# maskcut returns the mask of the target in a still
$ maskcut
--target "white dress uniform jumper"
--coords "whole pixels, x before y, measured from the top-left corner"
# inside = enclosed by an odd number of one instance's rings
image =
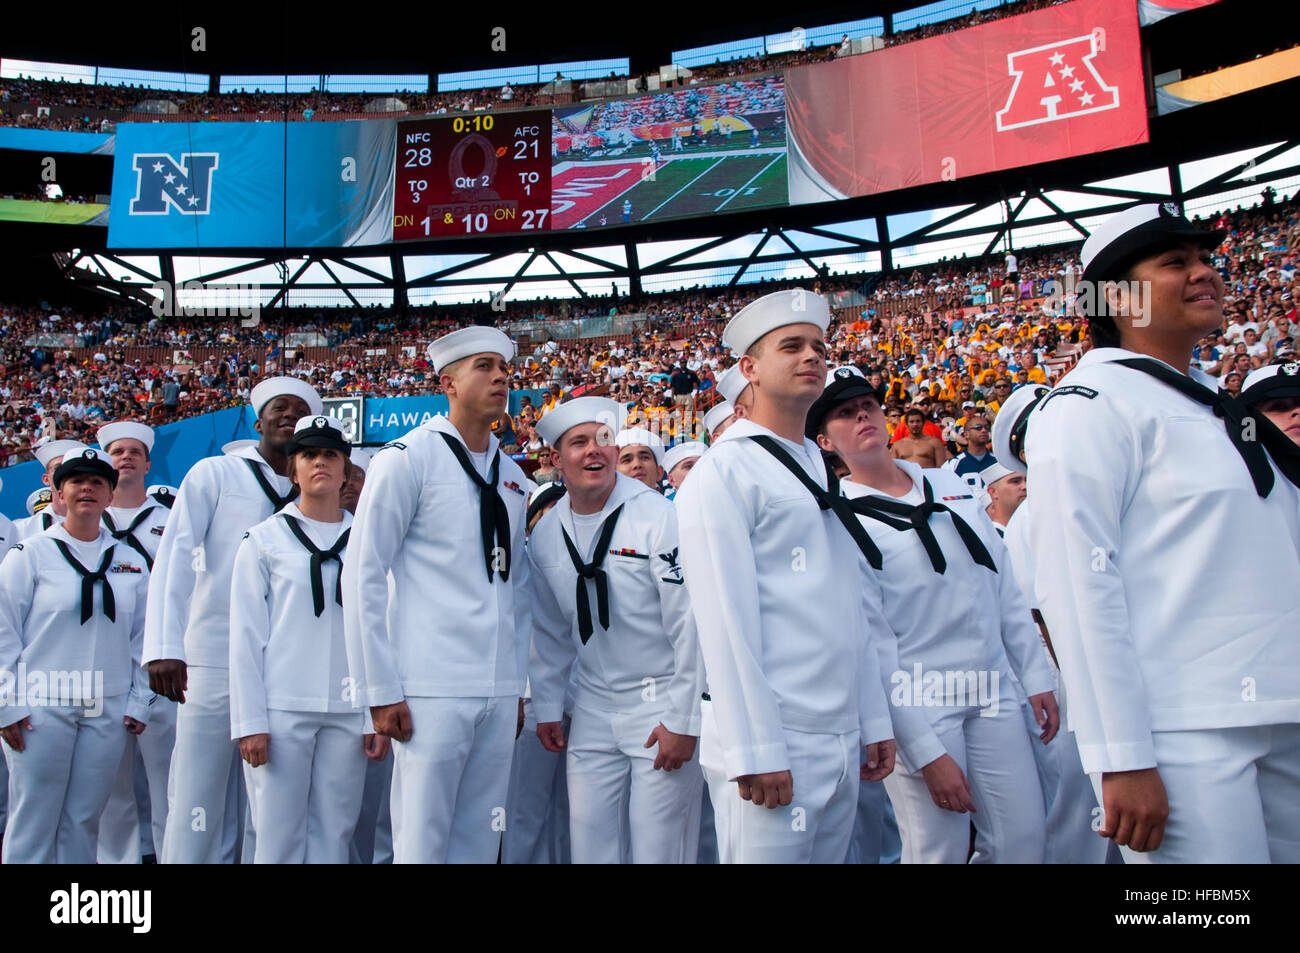
[[[1296,637],[1300,606],[1300,491],[1274,468],[1263,440],[1244,440],[1247,410],[1215,393],[1213,380],[1195,369],[1188,374],[1121,348],[1100,348],[1086,354],[1057,389],[1033,413],[1025,450],[1034,470],[1029,505],[1030,548],[1036,557],[1035,592],[1060,662],[1069,728],[1076,734],[1082,764],[1100,793],[1102,773],[1157,768],[1167,793],[1170,813],[1160,849],[1142,854],[1122,847],[1126,862],[1300,862],[1300,641]],[[1254,421],[1262,438],[1267,421],[1261,415]]]
[[[8,725],[30,716],[32,730],[23,732],[25,748],[21,753],[3,745],[9,771],[9,813],[3,848],[3,863],[95,863],[98,824],[129,737],[122,720],[127,715],[148,724],[150,691],[139,664],[149,570],[141,555],[121,545],[103,528],[95,541],[77,540],[61,525],[25,541],[0,566],[0,670],[18,675],[0,700],[0,723]]]
[[[391,805],[395,862],[495,862],[503,827],[518,700],[525,685],[531,616],[527,597],[528,563],[524,550],[525,476],[490,435],[487,454],[472,454],[449,419],[438,416],[375,454],[357,511],[343,577],[345,625],[351,673],[365,688],[361,701],[368,706],[391,705],[406,699],[414,727],[408,742],[395,741]]]
[[[350,680],[344,638],[340,579],[353,517],[345,511],[338,524],[310,520],[291,502],[280,512],[249,530],[236,555],[232,577],[230,626],[230,737],[235,740],[262,732],[270,735],[268,762],[258,766],[242,765],[257,836],[254,863],[348,863],[351,838],[361,809],[367,761],[361,741],[366,719],[354,700],[363,688]]]
[[[695,755],[675,771],[654,770],[657,747],[643,747],[657,724],[679,734],[699,736],[701,698],[705,686],[689,599],[679,565],[675,506],[637,480],[619,474],[609,497],[600,512],[578,517],[567,494],[539,521],[528,543],[534,598],[534,635],[530,674],[534,708],[539,722],[560,722],[570,671],[576,657],[576,695],[567,750],[567,777],[572,858],[575,863],[694,863],[697,851],[703,778]],[[623,831],[630,832],[631,857],[622,856]]]
[[[923,469],[910,461],[894,461],[912,479],[912,489],[900,499],[846,479],[840,486],[882,552],[883,567],[879,574],[885,618],[897,637],[897,668],[888,674],[897,726],[904,709],[921,710],[927,724],[918,732],[899,730],[897,766],[884,782],[899,824],[904,863],[965,863],[971,822],[984,834],[983,862],[1038,863],[1043,862],[1045,815],[1032,752],[1009,676],[1014,669],[1030,695],[1053,691],[1055,681],[1027,606],[1008,568],[1006,549],[968,483],[952,470]],[[977,811],[972,817],[935,806],[920,769],[947,752],[967,776]],[[944,686],[941,692],[931,693],[932,682]]]

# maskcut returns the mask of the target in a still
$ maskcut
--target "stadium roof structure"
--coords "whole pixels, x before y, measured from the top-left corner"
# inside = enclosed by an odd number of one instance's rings
[[[827,272],[890,271],[941,258],[1077,241],[1102,217],[1131,203],[1175,198],[1193,215],[1254,202],[1267,185],[1283,196],[1300,188],[1300,136],[1281,118],[1292,114],[1300,80],[1290,80],[1183,111],[1149,117],[1150,142],[1111,151],[843,200],[617,226],[610,229],[569,230],[348,248],[223,248],[108,251],[103,228],[0,224],[0,278],[47,287],[53,279],[68,278],[87,290],[148,303],[151,283],[198,281],[211,288],[255,282],[266,292],[262,305],[408,305],[468,301],[605,296],[611,284],[623,295],[699,285],[732,285],[770,278],[810,277]],[[689,25],[673,16],[615,34],[594,19],[564,14],[565,27],[540,22],[523,30],[531,47],[510,46],[511,60],[628,54],[635,71],[667,62],[666,51],[688,41],[702,44],[754,32],[897,12],[915,3],[868,3],[746,21],[738,28],[731,8],[693,10]],[[444,38],[438,49],[421,49],[411,37],[432,35],[408,25],[397,31],[379,14],[363,25],[333,32],[316,48],[310,31],[283,58],[285,73],[322,66],[299,47],[327,60],[334,71],[480,68],[494,61],[488,53],[461,50],[448,36],[488,34],[493,25],[514,29],[509,17],[465,16],[436,33]],[[1157,24],[1143,33],[1149,74],[1174,64],[1229,61],[1238,38],[1204,39],[1212,8]],[[164,63],[151,55],[163,35],[189,34],[177,23],[128,36],[121,24],[103,23],[122,64],[195,70],[194,61]],[[72,36],[51,37],[46,45],[20,44],[21,55],[68,60],[91,53],[83,34],[99,27],[94,16]],[[267,69],[267,51],[253,41],[201,70]],[[238,37],[239,7],[210,18],[209,50],[225,49],[224,30]],[[1266,23],[1268,4],[1241,1],[1212,16],[1259,16]],[[356,57],[386,32],[393,41],[382,53]]]

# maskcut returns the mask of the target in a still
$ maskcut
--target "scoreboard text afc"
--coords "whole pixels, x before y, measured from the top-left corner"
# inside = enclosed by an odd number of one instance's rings
[[[549,110],[485,113],[399,122],[396,167],[396,189],[393,237],[395,241],[548,230],[551,205],[551,118]]]

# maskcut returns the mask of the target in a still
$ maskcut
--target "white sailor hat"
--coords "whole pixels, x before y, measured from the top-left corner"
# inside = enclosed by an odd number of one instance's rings
[[[221,450],[223,454],[230,455],[247,447],[258,445],[258,440],[245,438],[230,441],[222,445]]]
[[[644,446],[651,450],[655,458],[656,464],[662,466],[665,452],[662,441],[659,436],[644,428],[629,428],[619,432],[616,439],[616,444],[620,449],[629,446]]]
[[[622,415],[619,404],[613,400],[605,397],[588,396],[574,399],[559,405],[542,416],[535,425],[536,433],[551,447],[557,446],[564,433],[576,425],[593,422],[607,425],[615,434],[619,430]]]
[[[678,464],[690,459],[702,456],[708,448],[706,444],[696,441],[689,441],[674,445],[665,452],[662,464],[666,472],[671,472]]]
[[[159,484],[148,487],[146,491],[147,495],[156,499],[175,499],[179,492],[179,488],[168,485],[162,484]]]
[[[50,505],[52,501],[52,490],[48,487],[42,487],[29,494],[26,501],[26,508],[29,515],[34,515]]]
[[[312,386],[299,378],[284,376],[264,380],[253,388],[250,397],[250,402],[254,410],[255,416],[259,417],[264,406],[276,397],[287,395],[301,398],[308,406],[309,414],[318,415],[322,413],[323,405],[320,396]]]
[[[1085,242],[1081,251],[1084,282],[1112,280],[1119,277],[1122,270],[1142,257],[1189,240],[1197,242],[1207,248],[1215,248],[1223,241],[1226,231],[1201,229],[1184,218],[1176,203],[1167,202],[1137,205],[1116,213],[1100,223]]]
[[[739,364],[735,364],[716,379],[716,390],[724,401],[734,404],[749,385],[749,382],[740,371]]]
[[[567,492],[567,488],[561,483],[551,482],[542,485],[530,495],[526,511],[526,524],[531,524],[537,513],[544,508],[558,501]]]
[[[1300,363],[1294,362],[1270,365],[1253,370],[1244,380],[1240,397],[1246,404],[1253,405],[1264,400],[1288,397],[1300,397]]]
[[[70,440],[52,440],[35,449],[35,456],[42,466],[48,470],[51,464],[56,460],[70,453],[88,449],[87,445],[78,441]]]
[[[1030,385],[1021,387],[1013,392],[1000,407],[991,429],[992,452],[999,463],[1013,472],[1026,473],[1027,468],[1018,455],[1024,447],[1027,422],[1031,412],[1051,390],[1043,385]]]
[[[723,342],[738,354],[745,354],[756,341],[775,329],[795,324],[808,323],[815,325],[824,333],[830,322],[829,302],[822,296],[799,288],[775,292],[761,297],[740,310],[726,326],[723,332]]]
[[[364,472],[368,471],[368,465],[372,458],[370,451],[363,448],[355,447],[351,450],[349,457],[351,463],[359,468]]]
[[[55,468],[52,478],[52,483],[57,490],[70,476],[80,473],[88,473],[104,477],[114,489],[118,481],[118,474],[109,456],[100,449],[87,447],[79,451],[65,453],[61,463]]]
[[[994,459],[994,460],[978,471],[978,475],[986,486],[990,486],[1002,479],[1016,472]]]
[[[734,414],[735,410],[733,403],[726,401],[722,401],[714,406],[704,415],[703,426],[710,436],[725,421]]]
[[[106,451],[114,441],[124,438],[132,438],[141,442],[150,453],[153,448],[155,436],[152,427],[135,421],[122,421],[104,425],[98,429],[96,435],[100,446]]]
[[[335,417],[322,414],[304,416],[296,423],[293,437],[285,449],[288,454],[293,454],[308,448],[334,449],[344,454],[350,454],[351,446],[346,437],[343,422]]]
[[[426,354],[436,374],[441,374],[442,370],[450,364],[463,358],[482,353],[498,353],[508,362],[513,361],[516,354],[515,344],[507,335],[495,327],[471,326],[446,334],[427,345]]]

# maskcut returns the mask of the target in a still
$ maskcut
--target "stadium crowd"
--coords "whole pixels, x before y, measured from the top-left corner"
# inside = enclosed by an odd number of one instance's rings
[[[535,418],[569,395],[607,388],[671,441],[687,435],[696,421],[682,419],[671,397],[674,372],[693,374],[696,416],[707,410],[716,378],[733,362],[718,340],[724,321],[751,300],[793,282],[765,282],[731,289],[702,289],[645,296],[639,303],[515,302],[503,318],[485,305],[327,312],[296,309],[265,313],[256,328],[239,327],[237,321],[196,316],[165,319],[117,308],[93,315],[49,307],[0,306],[0,462],[5,465],[32,459],[32,443],[53,429],[62,437],[93,440],[93,430],[105,421],[134,417],[157,423],[238,405],[262,377],[282,372],[284,350],[296,351],[285,371],[309,380],[324,396],[408,396],[439,392],[423,351],[426,341],[458,326],[495,317],[504,328],[525,315],[532,321],[600,316],[615,312],[645,315],[641,329],[629,338],[542,341],[516,368],[512,388],[547,391],[540,407],[528,400],[519,414],[501,421],[503,443],[529,448]],[[890,430],[914,407],[925,414],[925,430],[959,453],[966,414],[973,410],[992,416],[1009,393],[1029,382],[1053,382],[1050,362],[1062,368],[1091,345],[1085,321],[1068,315],[1068,297],[1042,297],[1079,270],[1078,243],[1016,256],[949,261],[901,274],[832,276],[815,285],[838,309],[827,337],[835,363],[856,363],[887,386]],[[1200,343],[1197,364],[1235,394],[1250,369],[1295,358],[1296,295],[1300,293],[1294,250],[1300,240],[1300,213],[1295,203],[1273,204],[1271,192],[1256,207],[1219,217],[1214,224],[1231,230],[1213,259],[1226,281],[1225,325]],[[285,342],[291,335],[307,335],[336,351],[327,359],[311,358]],[[195,363],[171,363],[177,351],[219,347],[225,354]],[[126,355],[141,347],[165,358]]]

